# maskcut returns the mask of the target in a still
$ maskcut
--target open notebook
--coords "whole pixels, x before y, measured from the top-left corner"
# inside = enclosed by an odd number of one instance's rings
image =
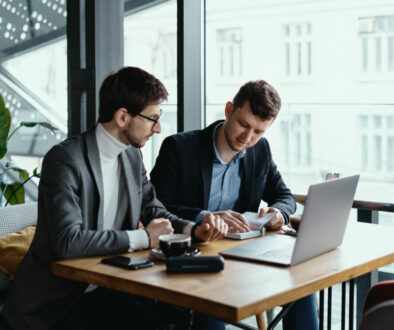
[[[277,212],[268,213],[263,217],[259,217],[259,214],[254,212],[245,212],[242,214],[247,221],[248,221],[250,228],[249,232],[230,233],[230,232],[227,233],[226,238],[237,239],[241,240],[261,236],[265,230],[264,226],[275,216]]]

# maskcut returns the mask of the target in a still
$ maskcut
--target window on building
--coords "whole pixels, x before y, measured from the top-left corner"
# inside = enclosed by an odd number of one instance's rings
[[[228,29],[217,29],[217,43],[218,51],[217,53],[219,57],[218,61],[219,75],[222,78],[236,78],[242,76],[242,30],[239,28],[232,28]]]
[[[153,72],[162,77],[162,79],[168,80],[169,79],[177,79],[177,69],[176,64],[177,56],[176,52],[177,48],[177,37],[176,33],[170,32],[161,32],[160,30],[156,45],[152,46],[152,66]]]
[[[390,73],[394,72],[394,15],[388,15],[386,16],[380,16],[360,17],[358,20],[358,33],[361,44],[361,69],[363,73]]]
[[[286,24],[283,26],[285,41],[285,76],[310,76],[312,72],[312,56],[311,23],[298,23],[294,24]]]
[[[390,172],[394,169],[394,131],[393,127],[394,119],[393,115],[379,115],[360,115],[358,119],[359,123],[360,144],[360,150],[361,170],[375,173]]]
[[[312,145],[311,140],[312,136],[311,131],[311,115],[309,114],[292,113],[288,120],[281,120],[280,123],[282,139],[284,147],[283,153],[284,151],[285,162],[295,170],[302,169],[312,166],[312,160],[311,156],[312,152]]]

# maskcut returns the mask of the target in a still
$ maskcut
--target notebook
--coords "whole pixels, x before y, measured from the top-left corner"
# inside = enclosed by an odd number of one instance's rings
[[[223,256],[232,258],[285,265],[294,265],[331,250],[342,244],[348,219],[359,178],[359,174],[358,175],[335,179],[312,185],[309,188],[307,197],[297,237],[279,234],[274,234],[228,249],[218,252]]]
[[[275,216],[277,212],[272,212],[267,214],[263,217],[259,217],[259,214],[254,212],[245,212],[241,215],[248,221],[250,228],[248,232],[227,233],[226,238],[237,239],[241,240],[260,236],[264,234],[265,230],[264,226]]]

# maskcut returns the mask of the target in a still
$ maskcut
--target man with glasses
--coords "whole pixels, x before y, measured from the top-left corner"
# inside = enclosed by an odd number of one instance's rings
[[[249,82],[242,86],[232,101],[225,104],[225,120],[218,121],[203,130],[180,133],[169,137],[164,140],[151,175],[151,181],[154,185],[159,199],[170,211],[179,216],[198,221],[210,213],[220,216],[227,224],[231,232],[249,232],[249,226],[241,213],[247,211],[258,212],[262,216],[269,212],[278,212],[266,227],[276,230],[289,221],[289,216],[295,212],[295,199],[285,184],[273,160],[268,142],[262,135],[271,126],[278,114],[281,106],[280,96],[272,86],[263,80]],[[317,330],[317,315],[313,296],[311,295],[296,302],[283,319],[284,329]],[[196,318],[203,329],[224,329],[225,323],[204,317]],[[262,200],[267,203],[269,207],[259,208]]]
[[[158,247],[158,236],[175,232],[191,234],[194,239],[206,241],[220,239],[227,233],[227,226],[218,216],[206,215],[198,226],[193,222],[182,219],[172,214],[157,200],[154,188],[147,178],[140,150],[153,134],[161,131],[159,119],[161,114],[160,103],[167,99],[167,91],[161,82],[153,76],[139,68],[127,67],[107,76],[101,87],[99,97],[99,123],[80,135],[70,138],[53,147],[44,158],[38,196],[38,217],[36,233],[30,248],[18,270],[10,290],[5,309],[5,316],[8,323],[16,330],[37,329],[155,329],[159,322],[154,312],[155,304],[150,300],[57,277],[51,274],[51,263],[57,260],[126,253],[136,250]],[[138,229],[139,220],[144,225],[144,229]]]

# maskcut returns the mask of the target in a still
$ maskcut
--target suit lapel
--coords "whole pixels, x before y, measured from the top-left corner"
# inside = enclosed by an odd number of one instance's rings
[[[243,172],[243,178],[241,186],[239,198],[237,202],[237,209],[243,212],[243,210],[247,210],[249,206],[249,202],[251,199],[252,189],[254,180],[255,172],[255,161],[254,150],[254,148],[247,149],[245,156],[241,160],[241,164]]]
[[[97,142],[95,134],[95,127],[86,132],[86,136],[87,154],[91,169],[92,169],[93,175],[99,194],[100,200],[98,204],[99,206],[97,224],[97,230],[103,230],[103,204],[104,198],[102,173],[101,168],[99,153]]]
[[[219,122],[215,122],[204,130],[201,140],[200,158],[200,162],[202,174],[203,188],[203,209],[208,209],[208,205],[209,201],[211,184],[212,180],[213,162],[213,143],[212,136],[214,128]]]
[[[137,205],[136,200],[138,197],[138,192],[136,189],[137,185],[133,176],[132,173],[137,173],[140,171],[136,168],[132,169],[133,160],[127,158],[126,152],[122,152],[120,155],[120,159],[124,177],[126,181],[127,190],[128,196],[128,204],[131,220],[131,228],[138,228],[138,224],[139,218],[134,214],[136,213],[132,205]]]
[[[212,160],[210,160],[209,149],[208,147],[204,146],[201,149],[200,157],[201,165],[202,176],[203,186],[203,208],[207,210],[208,206],[210,192],[212,177]]]

